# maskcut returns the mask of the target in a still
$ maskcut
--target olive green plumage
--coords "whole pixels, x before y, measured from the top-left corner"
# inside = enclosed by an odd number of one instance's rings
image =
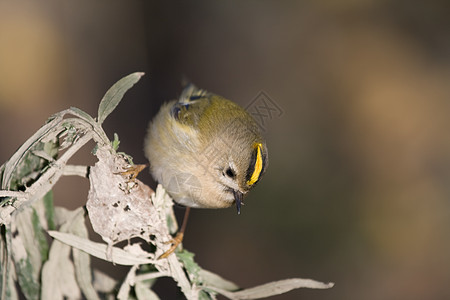
[[[155,179],[164,186],[177,203],[190,207],[215,208],[229,207],[235,202],[239,211],[243,197],[259,180],[265,171],[268,163],[267,148],[257,124],[250,114],[241,107],[231,101],[217,95],[198,89],[192,85],[188,85],[178,100],[164,104],[154,119],[150,124],[145,142],[145,153],[150,162],[151,173]]]

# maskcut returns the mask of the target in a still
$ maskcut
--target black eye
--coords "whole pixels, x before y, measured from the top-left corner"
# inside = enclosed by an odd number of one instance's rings
[[[227,168],[225,172],[225,173],[228,177],[233,178],[235,177],[235,173],[231,168]]]

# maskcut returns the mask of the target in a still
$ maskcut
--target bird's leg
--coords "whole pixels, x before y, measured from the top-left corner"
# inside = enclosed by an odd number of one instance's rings
[[[159,257],[159,259],[163,258],[167,258],[170,254],[172,254],[181,243],[183,239],[185,230],[186,228],[189,215],[190,211],[190,207],[186,207],[185,214],[184,216],[182,225],[180,229],[174,238],[170,241],[168,242],[173,245],[164,253]]]

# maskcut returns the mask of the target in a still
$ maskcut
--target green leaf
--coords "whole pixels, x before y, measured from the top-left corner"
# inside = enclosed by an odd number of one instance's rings
[[[34,181],[38,179],[40,175],[45,169],[49,165],[49,161],[40,156],[35,154],[45,153],[47,157],[57,158],[58,150],[59,145],[57,141],[52,141],[47,143],[39,142],[34,145],[24,154],[20,161],[12,172],[12,175],[10,181],[10,190],[24,190],[26,186],[31,185]]]
[[[2,171],[1,188],[7,190],[17,190],[23,187],[24,184],[30,184],[31,182],[26,181],[31,178],[24,179],[24,177],[29,175],[36,174],[34,166],[39,165],[39,161],[41,158],[35,156],[30,152],[43,150],[42,144],[41,140],[45,137],[47,137],[55,132],[55,128],[59,125],[63,117],[61,113],[59,113],[50,118],[47,123],[43,126],[18,149],[13,155],[2,167]],[[38,168],[40,171],[42,168]]]
[[[39,299],[40,286],[39,282],[35,280],[31,274],[33,273],[33,267],[31,262],[27,259],[20,259],[18,262],[17,260],[15,265],[16,269],[16,272],[18,272],[18,279],[22,292],[28,300],[33,299]]]
[[[207,292],[203,290],[202,289],[199,293],[199,300],[207,300],[216,299],[214,298]]]
[[[48,258],[49,247],[47,241],[46,237],[44,233],[42,225],[41,226],[41,221],[35,209],[33,207],[31,218],[34,232],[35,242],[37,246],[37,250],[39,251],[41,258],[41,263],[45,262]],[[26,250],[31,251],[31,248]]]
[[[120,141],[117,133],[114,133],[114,140],[112,142],[112,148],[116,151],[118,150],[120,143]]]
[[[16,292],[16,287],[15,280],[13,278],[9,262],[10,257],[7,252],[7,241],[6,226],[1,224],[0,228],[1,232],[0,245],[0,295],[1,299],[9,299],[13,300],[18,299]]]
[[[40,277],[42,262],[47,258],[48,252],[48,246],[44,237],[38,214],[34,207],[29,206],[14,215],[11,229],[12,237],[11,244],[12,246],[11,251],[19,284],[22,292],[27,299],[39,299],[40,283]]]
[[[45,211],[45,216],[47,220],[48,231],[49,230],[55,230],[56,228],[55,220],[55,216],[53,196],[53,191],[50,190],[43,198],[43,202]]]
[[[145,73],[140,72],[136,72],[129,75],[121,79],[110,88],[106,93],[101,101],[98,111],[98,123],[101,125],[109,114],[115,109],[121,100],[126,91],[132,87]]]
[[[96,143],[94,147],[91,152],[93,155],[96,155],[97,152],[99,147],[97,143]]]
[[[184,249],[183,251],[179,252],[176,253],[176,254],[178,258],[182,263],[187,272],[194,277],[194,280],[198,280],[198,276],[199,272],[201,269],[199,265],[194,261],[194,253],[188,251]]]
[[[44,166],[43,163],[43,159],[35,155],[30,151],[25,154],[21,162],[17,166],[10,181],[10,190],[24,190],[25,186],[29,185],[36,180],[39,174],[40,173],[36,172],[42,170]],[[34,149],[35,150],[43,150],[43,143],[38,143]]]
[[[13,300],[18,300],[19,298],[18,292],[17,289],[17,281],[14,272],[10,271],[3,272],[3,269],[2,271],[2,275],[5,275],[5,272],[7,277],[5,281],[6,285],[5,289],[0,288],[0,291],[2,291],[2,296],[4,296],[4,299]],[[2,282],[3,284],[3,279]]]

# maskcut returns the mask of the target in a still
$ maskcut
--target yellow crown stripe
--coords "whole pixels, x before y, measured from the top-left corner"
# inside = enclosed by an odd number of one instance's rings
[[[263,165],[262,155],[261,150],[262,146],[261,142],[256,144],[257,152],[256,160],[255,164],[254,171],[251,177],[247,182],[248,185],[252,185],[256,182],[257,182],[261,173]]]

